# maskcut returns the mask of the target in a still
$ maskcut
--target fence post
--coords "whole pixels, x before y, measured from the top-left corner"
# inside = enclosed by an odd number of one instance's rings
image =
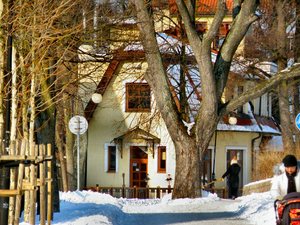
[[[134,191],[133,195],[134,193],[134,198],[137,198],[137,187],[135,185],[133,188],[133,193]]]
[[[170,194],[171,192],[171,185],[168,185],[167,193]]]
[[[35,224],[36,206],[36,192],[37,182],[36,171],[37,169],[35,165],[35,162],[32,161],[30,164],[30,176],[29,181],[33,188],[34,189],[30,190],[30,200],[29,204],[30,206],[29,223],[31,224]],[[33,144],[35,143],[30,143],[30,155],[34,157],[37,157],[38,153],[38,145]]]
[[[123,180],[122,189],[122,197],[125,198],[125,173],[122,173],[122,182]]]
[[[157,186],[157,187],[156,191],[157,189],[156,193],[157,191],[156,195],[158,195],[155,197],[160,198],[160,186]]]
[[[45,179],[45,161],[43,160],[39,163],[40,183],[40,225],[45,225],[46,217],[46,202],[45,198],[46,194]],[[39,148],[39,155],[44,159],[45,153],[46,153],[45,149],[45,145],[40,145]]]
[[[122,189],[122,197],[125,198],[125,186],[123,184]]]
[[[146,189],[146,196],[145,196],[148,200],[149,196],[149,186],[147,184],[145,191]]]
[[[24,162],[20,162],[18,170],[17,191],[18,189],[19,194],[16,196],[15,213],[14,224],[19,224],[19,221],[21,210],[22,192],[21,194],[22,188],[24,175],[25,167]],[[25,155],[26,142],[24,138],[22,141],[20,155],[23,156]]]
[[[47,180],[48,178],[47,187],[47,225],[51,225],[52,215],[52,181],[52,163],[53,162],[49,161],[47,163]],[[48,144],[47,147],[47,156],[51,156],[51,144]]]

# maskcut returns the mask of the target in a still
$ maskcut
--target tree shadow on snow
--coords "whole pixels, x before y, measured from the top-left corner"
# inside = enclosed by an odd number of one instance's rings
[[[233,219],[237,217],[237,213],[233,212],[200,212],[198,213],[143,213],[138,214],[140,213],[127,214],[125,215],[126,219],[125,218],[121,221],[116,221],[118,222],[113,224],[116,225],[134,225],[132,224],[139,225],[154,225],[152,224],[158,225],[162,225],[176,223],[183,223],[181,224],[192,222],[211,220],[223,220],[221,219],[228,220]]]

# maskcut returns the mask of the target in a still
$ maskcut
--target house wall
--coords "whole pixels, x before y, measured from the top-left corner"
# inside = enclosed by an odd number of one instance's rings
[[[118,145],[117,158],[118,164],[116,173],[105,172],[105,146],[113,143],[113,139],[121,135],[138,124],[138,121],[142,121],[151,115],[153,116],[151,133],[161,139],[160,145],[166,146],[167,150],[167,168],[166,173],[157,173],[157,145],[154,147],[154,158],[151,150],[148,151],[148,160],[149,186],[167,186],[166,177],[169,172],[173,178],[175,169],[175,161],[174,146],[169,136],[166,128],[162,120],[157,113],[154,106],[151,113],[125,113],[125,84],[128,82],[138,81],[145,82],[142,78],[142,74],[146,68],[146,64],[142,64],[138,63],[134,64],[125,63],[121,69],[118,75],[114,77],[104,94],[102,101],[98,106],[94,113],[92,118],[89,123],[88,136],[87,174],[87,186],[94,186],[98,184],[101,186],[121,186],[123,183],[122,174],[125,173],[125,185],[129,186],[129,176],[130,170],[129,166],[130,160],[130,146],[135,145],[145,146],[148,143],[142,142],[136,142],[132,140],[124,141],[121,149]],[[142,124],[139,125],[142,129]]]
[[[247,184],[247,183],[251,182],[252,170],[251,171],[252,159],[252,146],[255,150],[255,147],[259,144],[259,140],[255,141],[253,147],[251,141],[259,135],[255,133],[245,132],[238,132],[218,131],[217,137],[216,160],[216,169],[215,167],[216,178],[221,178],[225,172],[227,168],[226,163],[226,154],[229,149],[234,150],[243,150],[243,159],[244,159],[242,167],[243,167],[243,185]],[[225,187],[225,181],[221,182],[216,182],[216,187]],[[213,137],[210,145],[213,150],[214,147],[214,142],[215,138]]]
[[[150,132],[162,140],[160,144],[167,147],[167,169],[166,173],[157,173],[157,144],[154,148],[154,157],[150,151],[148,153],[148,161],[149,185],[152,187],[158,186],[167,187],[166,177],[169,172],[174,179],[175,167],[175,153],[174,146],[168,134],[165,124],[159,115],[155,116],[155,106],[151,113],[125,113],[125,86],[126,82],[140,81],[145,82],[142,77],[147,65],[146,63],[137,62],[135,63],[125,63],[117,75],[112,80],[104,94],[102,102],[97,107],[89,124],[88,135],[87,176],[87,186],[94,186],[98,184],[101,186],[122,186],[123,183],[122,174],[125,174],[125,185],[129,187],[129,176],[130,170],[129,166],[130,160],[130,146],[135,145],[145,146],[147,143],[137,143],[129,140],[123,144],[122,149],[118,146],[117,157],[118,166],[115,173],[105,172],[105,146],[113,144],[113,139],[121,135],[138,124],[138,121],[142,121],[149,118],[149,115],[154,115]],[[244,132],[223,132],[219,131],[217,139],[216,164],[216,178],[221,177],[226,170],[226,152],[230,149],[238,149],[243,151],[244,164],[243,162],[244,176],[243,181],[245,185],[251,181],[251,144],[253,139],[258,136],[256,133]],[[107,64],[94,70],[92,77],[101,77],[107,66]],[[126,37],[131,35],[135,38],[136,32],[124,31],[124,33],[115,33],[114,38]],[[161,31],[170,27],[165,20],[162,24],[156,24],[156,30]],[[265,107],[268,97],[263,97],[261,103],[255,99],[253,108],[258,109],[258,103]],[[205,21],[210,26],[212,19],[203,17],[200,21]],[[90,68],[83,67],[78,69],[88,74]],[[216,183],[217,187],[225,186],[224,182]],[[214,137],[211,142],[210,146],[214,146]],[[231,18],[226,18],[225,22],[231,21]],[[266,110],[262,113],[268,113]],[[245,112],[249,112],[246,108]]]
[[[130,146],[135,145],[144,146],[148,144],[144,142],[136,142],[132,140],[123,141],[122,150],[118,145],[117,158],[118,165],[115,173],[105,172],[105,146],[113,145],[113,139],[121,135],[138,124],[138,121],[142,121],[149,118],[149,115],[153,115],[151,131],[150,133],[158,137],[161,141],[160,145],[166,146],[167,150],[167,168],[166,173],[158,173],[157,156],[157,145],[154,146],[154,157],[151,150],[148,151],[148,172],[150,180],[148,184],[152,187],[160,186],[167,187],[166,177],[169,172],[174,179],[175,169],[175,153],[174,146],[168,134],[165,124],[158,114],[155,117],[155,101],[153,101],[152,113],[125,113],[125,83],[134,81],[145,82],[142,77],[144,71],[146,70],[147,64],[138,62],[136,63],[125,63],[120,70],[117,76],[114,77],[104,94],[103,99],[95,111],[92,118],[89,123],[88,137],[87,174],[87,186],[94,186],[98,184],[101,186],[122,186],[123,182],[122,174],[125,174],[125,185],[129,187],[130,181]],[[215,171],[216,173],[216,178],[221,177],[226,170],[226,152],[230,149],[238,149],[243,151],[244,164],[242,165],[244,172],[243,183],[246,184],[251,181],[251,158],[252,140],[259,135],[255,133],[245,132],[232,132],[218,131],[217,140],[216,163]],[[224,187],[226,183],[218,182],[216,187]],[[214,149],[214,137],[209,146]]]

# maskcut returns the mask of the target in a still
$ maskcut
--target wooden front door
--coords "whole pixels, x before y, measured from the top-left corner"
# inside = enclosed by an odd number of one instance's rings
[[[140,187],[146,187],[147,183],[146,177],[147,179],[148,156],[140,147],[136,146],[131,146],[130,149],[130,186],[133,187],[133,186]]]

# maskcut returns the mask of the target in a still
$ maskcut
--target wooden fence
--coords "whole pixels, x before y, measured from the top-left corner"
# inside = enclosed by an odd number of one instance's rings
[[[26,154],[28,152],[28,144],[26,141],[22,141],[21,148],[16,151],[20,154],[12,155],[0,155],[0,166],[8,168],[11,170],[11,177],[15,177],[15,179],[10,181],[10,189],[0,189],[0,197],[9,197],[9,209],[8,224],[18,225],[20,220],[22,198],[26,199],[24,204],[29,206],[29,224],[34,225],[37,212],[36,205],[38,204],[39,208],[40,222],[41,225],[45,225],[47,220],[47,225],[51,225],[52,213],[52,173],[51,162],[52,158],[51,151],[51,145],[38,145],[34,146],[34,152]],[[37,195],[39,192],[39,202],[37,202]],[[24,195],[28,195],[28,198],[24,198]],[[27,170],[26,174],[25,178],[25,170]]]
[[[165,195],[169,193],[172,193],[173,190],[170,186],[166,188],[160,187],[110,187],[90,186],[92,187],[87,187],[83,189],[86,190],[90,190],[96,192],[102,193],[109,194],[114,197],[119,198],[138,198],[142,199],[153,198],[161,198]],[[213,193],[217,193],[218,197],[224,198],[226,194],[225,189],[223,188],[209,188],[204,190],[209,191]]]

